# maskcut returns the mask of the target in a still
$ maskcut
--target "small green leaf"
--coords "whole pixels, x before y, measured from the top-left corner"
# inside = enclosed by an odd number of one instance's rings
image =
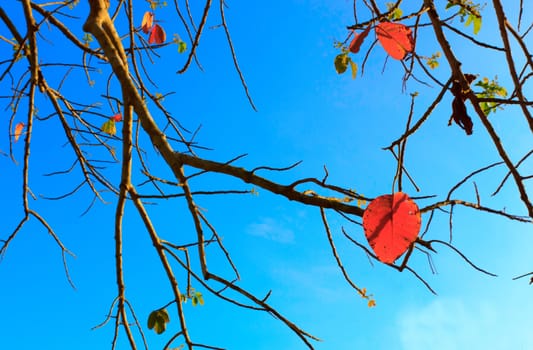
[[[441,54],[441,53],[437,51],[437,52],[430,57],[428,58],[426,58],[426,64],[432,69],[434,69],[438,67],[439,65],[438,59],[440,58]]]
[[[401,18],[403,14],[403,11],[398,7],[397,7],[390,13],[389,18],[393,20],[397,19],[396,20]],[[390,2],[389,1],[386,5],[389,11],[394,7],[394,3]]]
[[[91,42],[94,40],[92,35],[89,33],[84,33],[83,38],[84,39],[82,39],[85,45],[85,46],[89,47]]]
[[[348,56],[348,54],[346,53],[341,53],[335,57],[334,63],[336,71],[338,74],[342,74],[346,72],[348,65],[351,60]]]
[[[178,44],[178,51],[180,54],[185,52],[187,49],[187,45],[184,41],[180,41]]]
[[[478,98],[487,98],[489,99],[494,98],[497,96],[503,97],[507,96],[507,91],[504,87],[500,86],[497,80],[497,77],[491,81],[485,77],[474,85],[480,87],[484,90],[476,94]],[[498,109],[503,109],[495,102],[480,102],[480,107],[487,116],[492,112],[494,112]]]
[[[204,302],[202,294],[200,292],[196,292],[195,295],[199,304],[202,306],[204,305]]]
[[[149,329],[153,329],[157,334],[162,334],[166,329],[166,324],[170,322],[170,319],[166,309],[160,309],[151,312],[148,318],[148,327]]]

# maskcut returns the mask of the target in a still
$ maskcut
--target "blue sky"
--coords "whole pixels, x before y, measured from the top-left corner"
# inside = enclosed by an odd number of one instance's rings
[[[408,272],[400,273],[376,262],[371,266],[364,252],[343,238],[341,226],[360,242],[365,242],[361,227],[349,224],[331,211],[327,213],[337,248],[352,279],[373,294],[378,306],[372,309],[345,283],[332,255],[318,209],[293,203],[259,189],[259,196],[197,197],[197,202],[223,238],[242,274],[241,286],[260,296],[272,289],[271,304],[292,321],[324,341],[314,344],[318,350],[383,349],[533,349],[531,287],[526,280],[512,281],[513,277],[532,270],[533,227],[459,207],[454,210],[454,244],[474,262],[499,276],[493,279],[470,268],[458,255],[443,247],[432,258],[438,273],[433,275],[425,255],[415,251],[410,263],[439,294],[434,296]],[[247,103],[221,29],[207,29],[198,52],[205,72],[192,66],[186,75],[173,75],[185,61],[173,47],[163,49],[152,74],[161,84],[154,92],[177,91],[165,99],[166,106],[190,129],[203,125],[197,141],[215,150],[201,152],[202,157],[223,161],[248,153],[237,165],[249,168],[261,165],[283,167],[303,159],[303,163],[289,173],[268,174],[284,184],[308,176],[322,178],[324,164],[328,167],[330,183],[354,189],[372,198],[390,191],[395,165],[391,154],[382,150],[403,131],[410,102],[409,92],[419,91],[414,116],[420,116],[440,90],[411,82],[402,94],[401,65],[390,58],[382,74],[385,53],[379,45],[374,49],[362,77],[338,76],[333,68],[334,40],[344,40],[346,24],[352,24],[351,1],[295,0],[264,3],[231,2],[226,14],[240,64],[259,112],[254,112]],[[96,330],[90,329],[104,320],[115,294],[113,224],[116,199],[104,193],[107,204],[97,203],[87,215],[80,216],[92,200],[88,189],[62,201],[32,200],[30,205],[47,219],[76,258],[66,258],[77,290],[72,290],[64,274],[60,250],[43,228],[32,219],[11,245],[0,264],[0,349],[105,349],[111,345],[112,324]],[[413,196],[435,194],[445,199],[448,189],[472,171],[498,160],[487,135],[474,116],[474,134],[468,138],[457,126],[448,127],[451,97],[447,95],[425,126],[407,144],[406,166],[422,189],[419,194],[406,182],[404,190]],[[306,349],[288,329],[267,314],[238,309],[217,299],[198,286],[206,302],[201,308],[186,304],[188,326],[193,340],[230,349]],[[147,235],[133,207],[127,206],[124,249],[127,296],[143,325],[151,311],[171,300],[170,290]],[[36,196],[59,196],[76,186],[80,177],[41,177],[46,173],[68,168],[73,161],[56,120],[38,123],[33,135],[31,187]],[[0,157],[0,186],[1,238],[8,236],[23,215],[20,204],[22,141],[15,145],[16,164],[6,157]],[[515,162],[531,148],[531,136],[518,109],[508,108],[490,116]],[[192,223],[183,202],[170,200],[148,208],[162,238],[193,237]],[[501,56],[482,56],[450,33],[451,43],[466,71],[498,79],[504,87],[511,85]],[[497,197],[490,197],[506,172],[499,167],[475,178],[483,203],[519,214],[526,213],[511,182]],[[83,88],[83,72],[75,70],[67,80],[63,91],[94,102],[103,102],[98,88]],[[220,176],[211,176],[191,182],[195,190],[222,188],[249,189],[245,184]],[[449,232],[447,215],[437,214],[426,237],[447,240]],[[39,52],[43,60],[79,62],[79,55],[57,55],[58,47],[44,43]],[[499,44],[488,4],[480,37]],[[433,37],[422,33],[416,51],[428,56],[437,50]],[[216,272],[228,273],[222,254],[212,251],[207,265]],[[170,7],[155,13],[172,37],[174,20]],[[157,176],[169,176],[169,172],[148,146],[149,159]],[[171,334],[157,335],[146,329],[151,348],[160,349]],[[475,202],[475,194],[471,180],[455,194],[459,197]],[[449,72],[444,61],[435,74],[445,80]],[[177,317],[171,308],[170,330],[177,330]],[[118,182],[118,164],[106,172]],[[0,151],[8,150],[8,137],[0,139]],[[3,135],[8,135],[7,110],[2,123]],[[523,174],[532,174],[532,162],[523,164]],[[135,20],[139,24],[144,10],[140,1]],[[51,71],[49,81],[57,83],[63,78]],[[215,10],[208,26],[219,24]],[[18,4],[14,1],[5,7],[10,14]],[[86,4],[82,1],[78,8],[83,19]],[[98,84],[105,84],[106,77],[95,76]],[[12,49],[1,41],[0,52]],[[113,114],[104,102],[101,112]],[[126,348],[123,333],[119,349]],[[10,85],[0,81],[1,92]],[[0,25],[0,34],[7,36],[5,27]],[[511,23],[516,20],[515,12],[510,12]],[[362,55],[353,57],[361,65]]]

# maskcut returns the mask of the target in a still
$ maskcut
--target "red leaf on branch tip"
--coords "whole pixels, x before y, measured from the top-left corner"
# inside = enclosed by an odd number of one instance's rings
[[[17,142],[22,133],[22,131],[24,128],[25,124],[22,122],[20,122],[15,126],[14,137],[15,142]]]
[[[368,205],[363,215],[363,226],[366,238],[379,260],[384,263],[391,264],[402,255],[417,238],[421,225],[421,218],[419,209],[415,202],[411,200],[407,194],[401,192],[397,192],[392,195],[383,195],[376,198]]]
[[[162,27],[157,24],[155,24],[152,28],[149,38],[148,42],[151,44],[155,43],[157,44],[161,44],[165,42],[166,38],[166,34]]]
[[[120,122],[122,121],[122,117],[121,113],[118,113],[109,118],[112,119],[116,122]]]
[[[368,34],[371,28],[370,24],[364,31],[359,34],[354,31],[354,37],[350,44],[349,49],[349,51],[355,54],[359,52],[361,46],[364,40]]]
[[[402,60],[408,52],[412,52],[414,48],[414,41],[411,29],[400,23],[383,22],[377,25],[375,30],[378,39],[388,54],[395,59]]]
[[[143,19],[141,25],[141,27],[142,31],[146,34],[148,34],[152,28],[153,24],[153,18],[154,16],[152,12],[146,11],[143,17]]]

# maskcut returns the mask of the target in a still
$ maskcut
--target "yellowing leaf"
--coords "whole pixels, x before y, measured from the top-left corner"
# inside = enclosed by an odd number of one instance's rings
[[[111,135],[115,135],[116,133],[116,124],[114,119],[112,118],[111,118],[104,123],[101,128],[103,132],[104,132]]]
[[[374,299],[372,299],[368,301],[368,307],[371,308],[376,306],[376,303]]]
[[[146,34],[148,34],[152,28],[153,24],[153,17],[154,17],[152,12],[146,11],[143,17],[143,18],[141,26],[142,31]]]
[[[346,53],[341,53],[335,57],[334,63],[335,67],[337,73],[340,74],[344,73],[347,69],[348,65],[351,60]]]
[[[166,309],[159,309],[161,310],[156,310],[151,312],[148,319],[148,328],[150,329],[154,329],[154,331],[158,334],[162,334],[166,329],[166,324],[170,322],[170,319]]]
[[[350,59],[349,61],[351,69],[352,77],[352,79],[355,79],[357,75],[357,71],[358,69],[357,64]]]
[[[22,133],[22,131],[25,125],[23,122],[19,122],[15,127],[14,138],[15,142],[17,142]]]

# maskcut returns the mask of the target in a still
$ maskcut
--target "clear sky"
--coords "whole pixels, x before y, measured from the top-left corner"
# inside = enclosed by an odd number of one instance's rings
[[[426,255],[415,250],[410,265],[429,282],[438,295],[431,294],[411,273],[400,273],[381,263],[370,264],[364,252],[343,238],[341,226],[360,242],[365,242],[362,227],[348,223],[331,211],[327,213],[339,253],[353,280],[373,295],[378,305],[372,309],[345,283],[332,255],[318,209],[297,204],[259,189],[259,195],[198,197],[197,202],[223,238],[241,272],[241,286],[261,296],[272,290],[270,302],[285,316],[323,341],[314,344],[318,350],[385,349],[390,350],[533,349],[533,287],[524,279],[512,281],[513,277],[533,270],[533,227],[459,207],[454,208],[454,245],[479,266],[499,276],[491,278],[472,269],[454,252],[442,246],[431,258],[437,273],[432,273]],[[191,131],[202,125],[197,141],[213,150],[200,152],[201,156],[224,162],[246,152],[248,156],[236,164],[249,168],[264,165],[282,168],[302,159],[303,163],[289,173],[263,173],[284,184],[303,177],[323,178],[323,165],[328,167],[330,182],[375,197],[390,191],[396,163],[389,152],[381,150],[401,134],[407,118],[411,92],[419,91],[414,116],[417,120],[441,89],[410,81],[402,93],[402,64],[389,58],[383,70],[386,55],[379,44],[373,49],[362,76],[337,75],[333,67],[334,41],[346,38],[346,25],[353,24],[351,1],[291,0],[266,2],[230,1],[226,15],[240,64],[258,111],[251,110],[233,66],[224,34],[214,7],[198,52],[204,71],[193,65],[185,75],[174,74],[186,60],[172,47],[161,50],[161,58],[155,58],[154,80],[160,84],[153,92],[177,92],[164,100],[166,106]],[[29,204],[45,217],[76,258],[66,258],[76,289],[72,290],[64,274],[60,249],[35,220],[28,222],[0,262],[0,349],[107,349],[112,342],[113,324],[90,330],[103,321],[116,294],[114,259],[113,224],[116,199],[104,192],[107,204],[97,202],[88,214],[81,216],[93,199],[88,189],[62,201],[47,201],[40,196],[55,197],[70,191],[82,180],[78,172],[73,176],[42,177],[47,173],[68,168],[74,161],[55,118],[37,124],[33,137],[31,188],[37,198]],[[468,137],[456,126],[447,127],[452,97],[446,96],[424,127],[407,143],[406,166],[422,190],[418,193],[406,181],[404,191],[413,196],[435,195],[444,200],[449,189],[472,171],[499,160],[479,120],[474,116],[474,134]],[[307,348],[287,328],[268,314],[239,309],[219,300],[195,284],[204,295],[205,306],[186,305],[188,328],[195,341],[234,350],[297,349]],[[124,250],[127,297],[144,325],[150,312],[171,300],[170,290],[154,250],[134,208],[127,205]],[[22,218],[20,178],[23,144],[20,140],[13,148],[17,162],[0,155],[0,240],[8,236]],[[532,138],[518,109],[508,108],[490,116],[514,162],[531,149]],[[509,89],[511,85],[502,55],[492,57],[470,49],[468,43],[447,32],[465,71],[497,79]],[[518,214],[527,214],[511,181],[497,196],[490,196],[506,173],[504,168],[496,168],[475,178],[483,204]],[[162,238],[193,237],[192,223],[182,201],[170,201],[148,207]],[[101,113],[112,115],[98,88],[86,88],[83,71],[74,71],[65,82],[64,92],[88,103],[102,103]],[[194,190],[251,188],[245,184],[217,175],[191,183]],[[80,55],[64,53],[56,40],[39,48],[43,61],[80,63]],[[426,238],[448,240],[448,216],[440,212],[434,219]],[[488,3],[479,38],[501,46]],[[145,330],[152,349],[161,348],[177,325],[178,318],[171,307],[169,331],[161,335]],[[174,31],[183,36],[170,6],[155,12],[171,39]],[[436,51],[436,42],[429,32],[420,35],[416,52],[428,56]],[[155,174],[162,177],[170,174],[149,145],[146,149]],[[221,254],[213,251],[207,265],[216,272],[227,273]],[[8,151],[8,110],[3,110],[0,150]],[[22,18],[18,2],[8,1],[0,4],[18,23]],[[471,180],[455,193],[465,200],[476,201]],[[444,60],[435,74],[446,81],[449,71]],[[119,181],[118,163],[106,171],[114,181]],[[82,19],[87,15],[84,1],[74,10]],[[9,93],[9,81],[0,82],[0,96]],[[139,0],[135,20],[139,25],[144,11]],[[533,172],[531,160],[520,167],[525,175]],[[63,78],[51,69],[49,80],[56,84]],[[105,86],[106,76],[94,75],[98,85]],[[82,36],[81,21],[76,21],[75,35]],[[11,48],[1,40],[0,52],[11,52]],[[38,113],[42,116],[49,114],[45,103]],[[352,56],[360,67],[364,55]],[[120,349],[125,349],[125,334],[121,333]],[[516,11],[510,11],[510,22],[516,23]],[[11,37],[2,23],[0,35]],[[421,207],[433,200],[419,201]],[[369,14],[361,10],[360,20]],[[361,51],[369,48],[368,39]],[[15,121],[26,119],[22,113]]]

